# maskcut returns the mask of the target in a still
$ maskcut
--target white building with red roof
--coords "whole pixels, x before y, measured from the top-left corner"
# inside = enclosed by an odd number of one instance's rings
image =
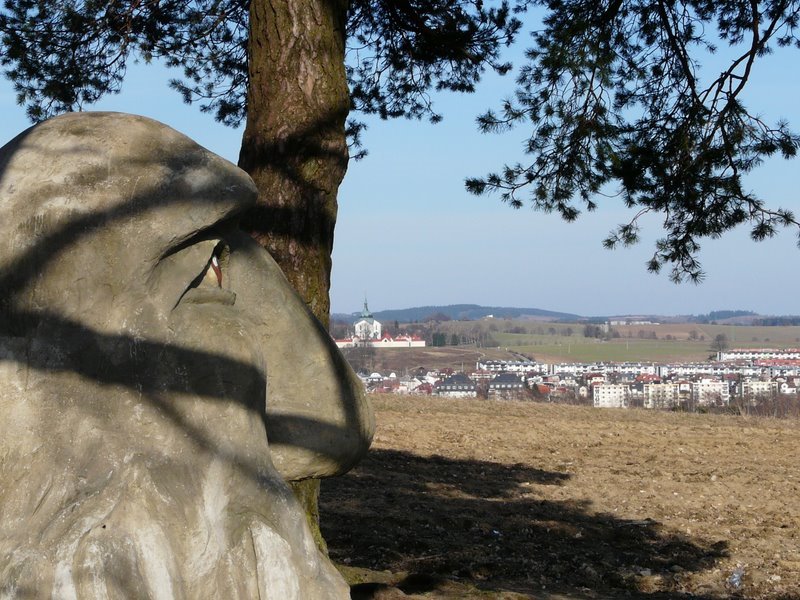
[[[354,329],[354,335],[347,338],[334,340],[339,348],[369,347],[378,348],[401,348],[426,347],[426,341],[419,336],[402,334],[393,337],[387,333],[383,333],[381,323],[375,319],[368,308],[367,300],[365,298],[363,310],[353,325]]]

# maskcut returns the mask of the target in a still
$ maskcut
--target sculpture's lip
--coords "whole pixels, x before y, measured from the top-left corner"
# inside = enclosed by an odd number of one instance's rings
[[[236,294],[232,291],[220,288],[214,288],[210,287],[197,287],[188,289],[180,300],[180,303],[197,304],[220,304],[228,306],[234,305],[236,298]]]

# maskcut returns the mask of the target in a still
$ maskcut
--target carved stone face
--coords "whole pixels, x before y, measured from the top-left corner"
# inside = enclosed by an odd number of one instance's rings
[[[286,543],[287,580],[254,582],[259,591],[294,589],[303,597],[336,578],[325,561],[319,563],[299,511],[275,470],[286,480],[344,473],[366,452],[373,430],[372,416],[359,383],[324,330],[298,298],[270,256],[236,228],[239,215],[256,201],[256,188],[244,172],[162,124],[141,117],[112,113],[82,113],[61,116],[29,129],[0,150],[0,337],[0,415],[11,433],[0,442],[0,477],[25,482],[13,492],[0,496],[0,529],[25,521],[25,532],[0,530],[8,550],[23,549],[35,557],[27,562],[0,564],[0,580],[23,580],[42,569],[55,587],[59,572],[40,568],[40,564],[92,564],[93,549],[102,548],[105,556],[123,555],[127,580],[168,581],[174,595],[183,573],[197,573],[205,547],[195,540],[216,535],[221,567],[209,567],[206,584],[223,586],[226,578],[258,568],[235,559],[269,554]],[[154,561],[144,555],[155,540],[165,554]],[[20,475],[18,463],[36,448],[42,449]],[[168,574],[141,573],[165,564]],[[95,573],[73,582],[106,580]],[[103,528],[90,536],[86,524]],[[151,541],[137,538],[146,529]]]
[[[270,256],[237,230],[237,217],[256,201],[256,188],[246,173],[171,129],[150,119],[114,113],[77,113],[50,120],[23,133],[0,151],[0,273],[6,289],[4,310],[0,311],[0,332],[5,331],[57,342],[65,356],[86,345],[87,332],[98,338],[101,354],[118,345],[122,354],[146,354],[146,348],[164,345],[189,351],[183,359],[205,373],[201,380],[229,381],[231,373],[212,374],[221,367],[215,357],[229,358],[240,369],[250,367],[251,375],[269,373],[268,421],[274,462],[285,478],[334,475],[348,469],[367,448],[374,424],[361,387],[325,333],[292,290]],[[256,397],[245,391],[254,406],[264,406],[264,386]],[[137,381],[137,385],[156,385],[156,381]],[[138,378],[154,377],[147,369]],[[219,277],[209,263],[217,261]]]

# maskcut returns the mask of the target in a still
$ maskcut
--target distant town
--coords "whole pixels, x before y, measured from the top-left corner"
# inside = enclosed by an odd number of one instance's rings
[[[367,371],[361,368],[358,373],[369,393],[424,394],[455,398],[478,397],[508,399],[530,399],[542,401],[587,404],[600,408],[631,408],[701,410],[759,407],[779,412],[786,400],[796,398],[800,387],[800,349],[772,348],[727,349],[724,340],[716,339],[717,352],[706,362],[585,362],[537,361],[521,354],[514,360],[482,359],[464,370],[416,368],[406,373]],[[426,340],[412,334],[389,335],[371,313],[365,300],[363,311],[355,319],[347,336],[335,340],[341,349],[425,348]],[[606,322],[600,329],[607,331],[611,325],[653,324],[645,321]]]

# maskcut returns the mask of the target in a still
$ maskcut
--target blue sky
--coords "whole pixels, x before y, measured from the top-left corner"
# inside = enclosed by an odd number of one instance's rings
[[[521,128],[497,137],[477,133],[474,117],[510,92],[512,80],[489,76],[476,94],[467,96],[441,95],[435,101],[446,120],[435,126],[426,122],[369,120],[364,142],[370,152],[366,159],[351,164],[339,195],[340,208],[334,247],[331,298],[334,313],[360,310],[365,294],[372,310],[455,303],[531,307],[588,315],[701,313],[724,308],[750,309],[763,314],[799,314],[800,282],[796,268],[800,255],[794,234],[788,229],[772,240],[752,243],[745,227],[716,240],[704,242],[700,257],[707,279],[700,285],[670,283],[666,273],[651,275],[644,266],[661,231],[657,216],[644,222],[641,243],[630,249],[604,250],[601,241],[615,225],[631,217],[617,199],[601,199],[598,210],[570,224],[528,208],[513,210],[492,197],[475,197],[464,191],[464,177],[482,174],[523,157],[521,150],[526,132]],[[131,65],[122,93],[104,99],[91,109],[131,112],[155,118],[183,132],[228,159],[236,163],[242,131],[224,127],[192,106],[186,106],[166,84],[171,73],[157,66]],[[746,102],[769,120],[784,118],[800,129],[800,72],[793,63],[799,54],[786,51],[762,61],[752,78]],[[798,161],[773,160],[749,176],[751,187],[772,203],[800,213]],[[0,95],[4,116],[0,123],[0,138],[3,143],[29,126],[22,108],[16,105],[10,83],[1,82]]]

